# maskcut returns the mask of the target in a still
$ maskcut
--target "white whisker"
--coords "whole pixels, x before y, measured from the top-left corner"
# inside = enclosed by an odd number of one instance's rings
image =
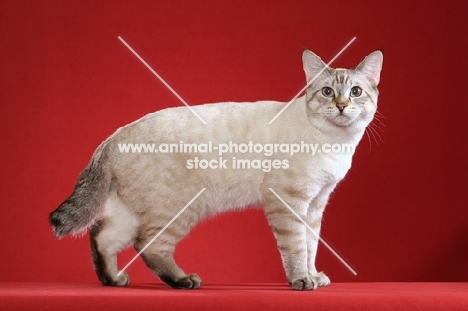
[[[378,114],[378,116],[382,118],[387,119],[387,117],[383,115],[380,111],[376,111],[376,114]]]
[[[386,133],[378,127],[377,128],[375,131],[381,141],[381,142],[385,142],[384,141],[378,132],[377,129],[381,131],[383,132],[381,133]],[[375,126],[375,124],[372,125]]]
[[[369,142],[369,150],[368,155],[370,154],[371,150],[371,145],[372,145],[370,137],[368,133],[367,129],[366,127],[365,132]]]
[[[312,127],[310,123],[309,124],[303,133],[300,138],[301,141],[303,138],[307,133],[310,129]]]
[[[379,118],[379,116],[374,115],[374,120],[380,123],[381,126],[385,127],[385,125]]]
[[[375,130],[371,125],[370,123],[368,127],[369,131],[374,139],[375,143],[376,141],[377,146],[379,146],[379,141],[377,139]],[[380,136],[379,137],[380,139]]]

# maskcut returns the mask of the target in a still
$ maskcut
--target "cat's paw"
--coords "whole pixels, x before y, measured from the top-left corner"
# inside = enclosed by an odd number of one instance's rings
[[[167,284],[173,288],[178,289],[197,289],[201,287],[202,281],[198,275],[194,273],[185,276],[185,277],[174,280],[168,280],[164,278],[161,279]]]
[[[331,284],[331,282],[327,275],[324,274],[326,273],[320,272],[316,272],[314,273],[310,273],[309,276],[317,286],[318,287],[327,286]]]
[[[331,284],[330,279],[322,272],[316,273],[318,272],[314,273],[311,273],[306,277],[294,280],[295,281],[290,282],[290,285],[293,290],[314,290],[318,288],[316,287],[327,286]]]
[[[112,279],[106,278],[101,279],[102,284],[106,286],[126,286],[130,284],[130,279],[127,273],[125,272],[121,272],[121,274]]]
[[[311,277],[307,276],[307,277],[300,278],[292,281],[289,283],[291,288],[294,290],[314,290],[317,288],[317,284],[315,283]]]

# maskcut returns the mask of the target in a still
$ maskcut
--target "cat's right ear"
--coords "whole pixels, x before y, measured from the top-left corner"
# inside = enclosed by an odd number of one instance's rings
[[[356,68],[356,70],[361,72],[370,84],[372,87],[376,87],[379,83],[380,79],[380,74],[382,67],[383,59],[383,55],[381,51],[374,51],[365,58]]]
[[[307,83],[309,83],[312,79],[316,79],[316,78],[324,69],[324,68],[328,66],[321,60],[321,58],[312,52],[308,50],[304,50],[302,57],[303,63],[303,68],[305,72],[306,76]]]

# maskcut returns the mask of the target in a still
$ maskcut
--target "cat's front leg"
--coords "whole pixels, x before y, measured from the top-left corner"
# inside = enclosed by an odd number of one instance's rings
[[[324,187],[314,199],[310,203],[307,213],[307,223],[309,227],[307,230],[307,241],[308,263],[308,269],[311,279],[319,286],[327,286],[331,283],[329,278],[325,273],[317,271],[315,263],[321,227],[322,218],[324,210],[328,202],[329,196],[336,186],[335,182],[334,184],[330,184]]]
[[[316,258],[319,239],[321,224],[321,211],[319,216],[316,211],[311,210],[307,216],[308,221],[307,221],[310,228],[311,229],[307,228],[307,244],[308,262],[308,266],[309,276],[318,287],[323,286],[327,286],[331,284],[330,280],[327,275],[323,272],[318,272],[316,268],[315,263]]]
[[[316,289],[318,285],[309,273],[308,264],[308,257],[306,237],[306,227],[302,222],[289,208],[293,209],[296,214],[303,219],[306,219],[309,202],[307,196],[302,196],[297,192],[292,189],[278,189],[274,191],[287,203],[288,207],[275,195],[270,191],[264,193],[264,201],[266,216],[276,239],[278,248],[280,252],[287,278],[292,289],[297,290],[309,290]]]

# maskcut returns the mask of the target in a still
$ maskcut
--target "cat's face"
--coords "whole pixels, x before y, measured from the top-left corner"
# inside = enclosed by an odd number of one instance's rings
[[[334,127],[352,127],[358,129],[363,129],[371,122],[377,109],[377,105],[378,91],[377,86],[379,82],[383,59],[383,54],[379,51],[373,52],[368,56],[354,69],[334,69],[329,67],[317,56],[309,51],[305,51],[303,55],[303,61],[307,82],[314,80],[306,91],[307,113],[310,122],[313,126],[321,128]]]

